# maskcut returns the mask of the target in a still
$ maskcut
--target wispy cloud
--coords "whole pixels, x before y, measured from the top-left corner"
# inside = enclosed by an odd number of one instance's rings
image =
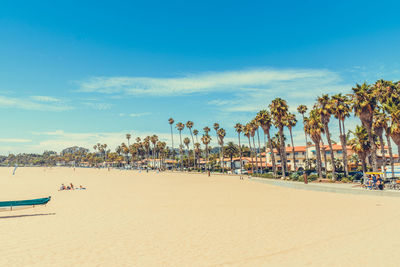
[[[124,117],[126,116],[131,117],[140,117],[150,115],[152,114],[148,112],[143,112],[145,113],[133,113],[127,114],[123,113],[119,113],[119,116]]]
[[[61,100],[57,98],[49,96],[42,96],[36,95],[38,96],[31,96],[32,99],[40,102],[61,102]]]
[[[58,101],[49,101],[52,100],[56,100],[50,97],[38,96],[23,98],[0,96],[0,108],[15,108],[27,110],[50,111],[61,111],[70,110],[74,108],[62,102]]]
[[[271,88],[271,86],[281,83],[291,83],[295,85],[296,81],[313,80],[336,80],[340,77],[335,73],[327,70],[309,69],[286,69],[282,70],[270,69],[256,69],[252,70],[233,71],[215,72],[210,72],[194,74],[188,74],[180,77],[168,78],[132,77],[94,77],[84,81],[78,82],[79,87],[78,92],[93,92],[107,94],[115,94],[144,95],[173,96],[197,93],[224,91],[236,91],[246,93],[247,91],[259,88]]]
[[[28,139],[24,139],[8,138],[0,138],[0,142],[3,143],[28,143],[32,141],[33,140]]]
[[[82,104],[96,110],[110,110],[112,108],[112,104],[108,103],[103,103],[89,102],[85,102]]]

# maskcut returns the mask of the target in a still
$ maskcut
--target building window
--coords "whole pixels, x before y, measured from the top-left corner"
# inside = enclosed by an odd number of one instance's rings
[[[344,152],[342,150],[338,150],[337,152],[338,154],[342,154]]]

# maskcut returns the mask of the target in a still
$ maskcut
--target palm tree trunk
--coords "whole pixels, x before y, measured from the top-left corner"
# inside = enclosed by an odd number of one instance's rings
[[[381,150],[382,158],[381,164],[382,163],[381,168],[382,170],[380,171],[384,173],[384,178],[388,177],[387,176],[386,169],[386,161],[384,145],[383,135],[382,132],[379,135],[380,146]]]
[[[390,163],[391,167],[392,177],[394,177],[394,161],[392,149],[391,145],[390,136],[390,135],[386,133],[385,135],[387,140],[388,148],[390,159]]]
[[[321,149],[323,153],[324,159],[325,175],[326,178],[327,176],[327,160],[326,149],[324,143],[323,144],[323,139],[321,138],[322,149]],[[321,164],[322,166],[322,161]]]
[[[271,155],[272,165],[273,169],[274,177],[275,179],[277,175],[277,171],[275,158],[275,154],[273,150],[272,141],[270,136],[270,132],[269,131],[267,132],[268,144],[269,148],[271,152],[270,151]]]
[[[209,172],[210,169],[208,157],[208,146],[206,143],[206,163],[207,169]]]
[[[182,150],[182,143],[181,130],[179,131],[180,137],[180,150],[179,148],[180,154],[180,168],[182,172],[183,170],[183,165]]]
[[[258,149],[259,147],[258,151],[261,152],[260,141],[259,130],[257,127],[258,144]],[[260,169],[261,173],[263,172],[262,161],[261,153],[260,154]]]
[[[222,141],[221,143],[221,149],[222,159],[221,164],[222,162],[222,173],[224,173],[224,166],[225,168],[224,163],[224,149]]]
[[[329,128],[327,124],[325,124],[324,127],[325,127],[325,131],[328,143],[330,149],[332,170],[332,181],[336,181],[336,168],[335,164],[334,153],[332,143],[330,136]]]
[[[239,148],[240,156],[240,174],[242,174],[242,168],[243,170],[242,161],[242,151],[240,139],[240,133],[238,133]]]
[[[250,137],[248,137],[250,152],[251,160],[252,172],[254,175],[254,170],[253,157],[251,145]]]
[[[362,156],[361,159],[362,165],[362,169],[363,173],[366,173],[367,171],[366,164],[366,160],[365,156]],[[364,184],[366,184],[366,180],[364,178]]]
[[[322,179],[323,178],[322,173],[322,164],[321,160],[322,161],[321,157],[320,144],[319,142],[314,142],[315,144],[316,149],[317,163],[317,169],[319,177],[319,179]]]
[[[376,146],[374,141],[373,140],[372,129],[371,125],[369,125],[365,124],[367,131],[368,135],[368,139],[371,146],[371,150],[372,166],[374,172],[377,172],[378,170],[377,165],[377,161]],[[399,151],[400,153],[400,149],[399,147]]]
[[[309,162],[308,161],[309,157],[308,156],[308,140],[306,131],[304,129],[306,144],[306,153],[305,151],[306,155],[305,153],[306,158],[306,162]],[[303,126],[304,124],[304,114],[302,114],[303,120]],[[307,164],[308,163],[306,163],[304,167],[305,169],[307,168]]]
[[[174,159],[175,152],[174,148],[173,133],[172,124],[170,124],[171,133],[172,147],[172,156]],[[173,169],[175,169],[175,165],[173,163]]]
[[[280,126],[279,128],[280,146],[281,156],[281,160],[282,174],[284,179],[286,178],[287,164],[286,157],[286,153],[284,137],[283,126]]]
[[[347,155],[347,145],[345,129],[344,120],[343,121],[339,120],[339,125],[341,133],[340,134],[340,138],[342,146],[343,160],[344,169],[346,177],[349,176],[348,164]]]
[[[290,127],[289,129],[291,140],[292,147],[293,161],[293,168],[294,166],[293,170],[296,171],[296,162],[295,151],[293,139],[292,130]]]
[[[193,161],[194,159],[193,164],[194,169],[195,167],[195,160],[196,162],[195,155],[195,151],[194,153],[195,149],[195,145],[193,136],[191,128],[190,127],[190,131],[193,147]]]
[[[254,136],[252,137],[253,141],[253,149],[255,153],[256,166],[256,170],[258,174],[259,169],[258,164],[258,157],[256,148],[255,143],[255,138]]]

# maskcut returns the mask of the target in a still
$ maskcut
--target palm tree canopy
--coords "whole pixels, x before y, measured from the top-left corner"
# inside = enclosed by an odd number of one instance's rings
[[[238,146],[237,146],[232,142],[228,142],[226,147],[224,149],[224,153],[229,156],[232,157],[239,154],[239,150]]]
[[[363,123],[367,125],[371,125],[374,111],[376,107],[377,103],[377,96],[375,91],[373,87],[365,83],[361,84],[363,85],[356,84],[356,86],[352,88],[353,92],[352,99],[353,105],[353,109],[355,113],[360,119]]]
[[[187,137],[185,137],[183,141],[184,143],[187,147],[188,148],[190,147],[188,147],[190,143],[190,139]]]
[[[195,130],[194,128],[193,133],[196,137],[197,136],[199,132],[196,128]]]
[[[332,99],[332,110],[334,115],[336,119],[343,121],[347,118],[350,117],[351,107],[351,102],[349,98],[345,95],[339,94],[337,94],[332,96],[331,101]]]
[[[182,131],[183,130],[185,126],[182,122],[178,122],[176,125],[176,128],[180,131]]]
[[[214,123],[213,127],[216,132],[219,128],[220,127],[218,123]]]
[[[234,127],[237,133],[240,134],[243,130],[243,125],[239,123],[237,123]]]
[[[307,106],[305,105],[299,105],[297,109],[298,112],[303,115],[307,112]]]
[[[349,140],[349,144],[352,148],[357,154],[363,153],[368,154],[371,148],[370,144],[368,140],[368,134],[365,128],[365,127],[357,125],[354,132],[352,132],[352,133],[354,137],[353,138]]]
[[[169,118],[168,120],[169,124],[173,125],[172,124],[174,123],[174,119],[173,118]]]
[[[210,136],[207,134],[206,134],[202,136],[201,141],[202,141],[204,145],[208,145],[211,141],[212,140]]]
[[[286,101],[280,98],[275,98],[269,106],[273,120],[275,125],[279,127],[284,127],[283,120],[287,115],[288,111],[288,106]]]
[[[269,130],[272,125],[272,118],[270,113],[266,110],[263,110],[259,111],[255,118],[256,120],[263,130],[266,135]]]
[[[315,108],[310,111],[309,117],[305,117],[304,122],[304,129],[305,131],[311,138],[315,143],[319,143],[321,140],[321,134],[324,133],[324,127],[321,120],[321,116],[320,113],[317,108]]]
[[[189,121],[186,123],[186,127],[189,129],[191,129],[194,125],[195,124],[191,121]]]
[[[210,131],[210,128],[207,126],[203,128],[203,129],[206,134],[207,136]]]

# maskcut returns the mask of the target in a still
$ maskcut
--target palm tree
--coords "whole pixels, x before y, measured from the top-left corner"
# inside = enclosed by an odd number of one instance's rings
[[[256,168],[257,174],[259,170],[258,163],[258,155],[257,150],[255,144],[255,136],[256,130],[258,127],[257,123],[254,119],[250,122],[251,128],[251,135],[253,142],[253,149],[255,156],[256,164]]]
[[[257,134],[258,143],[258,153],[257,152],[256,155],[257,158],[257,155],[259,153],[261,153],[260,137],[259,136],[259,128],[260,124],[258,120],[257,115],[253,120],[254,127]],[[262,173],[262,161],[261,154],[260,155],[260,169]],[[258,159],[256,158],[256,159],[258,165]]]
[[[347,96],[341,94],[337,94],[332,96],[333,108],[334,115],[337,120],[338,118],[339,125],[340,137],[342,148],[343,156],[343,160],[345,175],[348,176],[349,174],[348,168],[347,149],[347,141],[345,128],[345,124],[344,122],[346,118],[350,117],[351,105],[350,106],[351,103]]]
[[[306,132],[314,142],[316,148],[317,164],[317,168],[320,180],[321,178],[322,180],[322,166],[321,153],[320,144],[322,137],[321,135],[324,131],[324,126],[322,123],[320,113],[316,108],[315,108],[310,111],[309,117],[305,117],[304,124],[305,124],[304,128]]]
[[[273,169],[274,176],[275,178],[277,174],[275,156],[271,138],[270,133],[270,129],[272,125],[272,119],[270,113],[266,110],[261,110],[257,115],[259,124],[263,130],[264,134],[264,143],[266,148],[267,148],[268,146],[271,154],[272,165]],[[266,168],[267,166],[267,149],[266,149],[265,150],[265,156]],[[268,145],[265,139],[266,135],[268,140]]]
[[[317,98],[318,103],[317,101],[318,112],[320,113],[321,121],[324,127],[324,132],[327,139],[330,151],[331,158],[332,174],[332,181],[336,181],[336,171],[334,154],[331,137],[330,138],[329,124],[330,118],[333,112],[333,104],[330,98],[327,94],[322,95],[322,96]]]
[[[296,171],[297,170],[296,165],[296,161],[294,144],[293,139],[292,131],[293,127],[297,124],[297,120],[295,115],[289,112],[286,118],[285,123],[286,126],[289,130],[290,135],[291,139],[292,149],[293,159],[293,163],[294,171]]]
[[[199,131],[196,129],[194,129],[193,131],[193,135],[196,137],[196,141],[198,144],[198,135]]]
[[[190,139],[187,137],[185,137],[183,141],[187,149],[188,165],[188,170],[190,166],[190,162],[189,149]]]
[[[349,139],[349,144],[352,148],[352,150],[356,152],[358,156],[362,163],[362,169],[364,173],[367,171],[366,164],[366,159],[370,151],[371,147],[371,146],[366,128],[364,126],[360,126],[356,125],[355,132],[352,132],[352,133],[354,137],[350,141]]]
[[[217,134],[219,141],[219,143],[221,147],[221,151],[220,155],[222,155],[221,164],[222,171],[224,174],[224,137],[226,136],[226,132],[223,128],[219,128],[221,129],[218,129]]]
[[[201,144],[197,142],[194,144],[195,150],[195,155],[197,164],[195,164],[198,169],[199,156],[201,151],[200,145]]]
[[[180,151],[181,171],[183,170],[182,161],[182,149],[183,147],[182,142],[182,138],[181,133],[185,126],[183,123],[179,122],[176,124],[176,128],[178,129],[180,137]]]
[[[175,153],[174,147],[173,134],[173,128],[172,126],[174,122],[174,120],[172,117],[168,119],[168,121],[170,125],[171,135],[172,148],[173,158]]]
[[[373,129],[374,133],[378,136],[379,140],[379,144],[381,151],[382,156],[381,165],[381,169],[384,173],[386,179],[386,170],[385,172],[386,166],[385,145],[383,138],[383,132],[387,125],[387,119],[388,121],[387,115],[380,111],[381,107],[377,107],[379,108],[375,110],[375,113],[373,121]]]
[[[373,134],[372,127],[374,112],[377,105],[377,98],[376,93],[373,87],[365,83],[361,85],[357,84],[352,89],[354,93],[352,96],[353,103],[353,107],[355,115],[359,117],[368,134],[368,139],[371,146],[372,167],[374,172],[378,170],[377,166],[377,162],[376,147],[375,143],[373,140]]]
[[[210,128],[207,126],[203,128],[204,131],[207,136],[210,131]]]
[[[127,133],[126,136],[126,138],[128,142],[128,148],[130,144],[129,141],[131,138],[131,134]]]
[[[305,105],[299,105],[297,109],[297,111],[302,115],[303,123],[303,127],[304,125],[304,121],[305,117],[304,115],[307,111],[307,106]],[[306,163],[308,160],[308,140],[306,132],[304,130],[305,135],[306,145],[306,153],[305,151],[306,155],[305,155],[306,157]],[[306,164],[305,169],[307,166]]]
[[[240,160],[240,173],[241,173],[243,168],[242,163],[242,151],[240,139],[240,135],[243,130],[243,125],[239,123],[237,123],[234,127],[238,135],[239,148]]]
[[[190,132],[193,146],[193,160],[194,158],[193,164],[193,168],[195,163],[194,147],[194,142],[195,144],[192,131],[192,128],[194,124],[192,121],[188,121],[186,124],[186,128],[188,128]]]
[[[231,172],[232,170],[233,172],[233,156],[237,155],[239,152],[239,150],[236,145],[232,142],[228,142],[227,145],[224,150],[227,155],[229,155],[230,159]]]
[[[251,161],[252,173],[254,173],[254,166],[253,155],[252,151],[250,138],[252,130],[252,125],[249,123],[247,123],[244,127],[243,132],[244,134],[248,139],[249,144],[250,152]]]
[[[210,143],[212,139],[211,138],[208,134],[208,132],[205,132],[207,133],[203,135],[201,139],[201,140],[205,146],[206,148],[206,158],[207,170],[209,171],[210,167],[209,169],[208,153],[208,146]],[[207,126],[206,128],[208,128]]]
[[[216,133],[217,142],[219,143],[218,134],[217,132],[219,128],[220,127],[218,123],[214,123],[213,126],[214,129]],[[221,151],[219,151],[219,157],[221,157]]]
[[[392,149],[390,138],[391,131],[391,127],[389,124],[390,119],[387,117],[386,123],[384,123],[384,127],[386,140],[388,145],[388,150],[390,159],[390,163],[391,167],[392,177],[394,177],[394,161]]]
[[[156,135],[152,135],[154,136],[151,136],[150,140],[153,145],[153,168],[157,167],[155,165],[156,149],[156,145],[158,141],[158,136]]]
[[[286,151],[284,137],[284,121],[287,116],[288,112],[288,106],[286,101],[280,98],[275,98],[269,106],[271,114],[273,119],[274,125],[278,128],[279,132],[280,142],[280,146],[281,162],[283,178],[286,178],[287,164]]]
[[[146,154],[146,159],[147,163],[149,162],[150,152],[150,143],[151,138],[150,136],[146,136],[144,139],[143,144],[145,149],[147,153]]]

